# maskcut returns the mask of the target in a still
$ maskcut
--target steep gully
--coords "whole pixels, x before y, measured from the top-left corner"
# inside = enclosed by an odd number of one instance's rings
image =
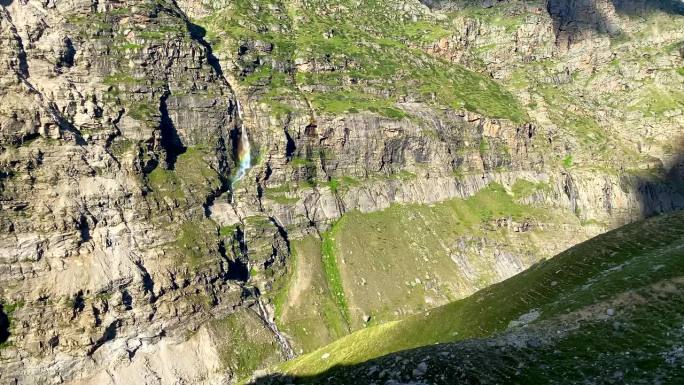
[[[252,165],[251,148],[248,132],[243,123],[243,112],[241,103],[238,101],[235,106],[237,118],[237,141],[234,145],[236,149],[235,153],[237,162],[237,169],[229,185],[222,188],[214,196],[218,196],[233,189],[236,183],[245,177]],[[275,337],[286,359],[291,359],[295,357],[295,353],[288,339],[279,329],[270,313],[262,300],[258,289],[251,290],[252,295],[256,298],[256,306],[252,308],[253,310]],[[175,4],[181,12],[181,16],[187,25],[192,37],[205,48],[210,65],[214,68],[215,72],[234,94],[237,100],[237,95],[232,87],[224,75],[218,59],[214,56],[212,48],[208,41],[204,39],[204,32],[202,28],[193,23],[177,4]],[[237,210],[233,203],[234,198],[231,191],[231,203],[237,215]],[[278,226],[279,231],[285,231],[282,227]],[[212,202],[207,202],[208,206]],[[248,249],[243,252],[248,253]],[[284,238],[287,239],[286,233]]]
[[[237,146],[237,152],[238,168],[232,181],[232,185],[238,182],[246,175],[252,164],[251,149],[248,133],[243,124],[243,114],[240,102],[238,100],[237,105],[237,109],[239,129],[239,136]],[[258,290],[254,290],[253,293],[256,298],[256,305],[254,311],[274,335],[286,359],[291,359],[295,357],[294,351],[286,336],[281,332],[263,302]],[[279,231],[282,231],[282,227],[278,226]]]
[[[251,147],[247,131],[244,126],[242,108],[239,100],[237,103],[237,109],[239,129],[239,136],[237,144],[237,153],[238,167],[232,182],[231,188],[246,175],[252,164],[251,151]],[[255,290],[251,293],[256,297],[256,305],[253,309],[257,315],[274,335],[286,359],[291,359],[295,357],[295,353],[288,339],[279,329],[270,313],[262,301],[259,290]],[[278,226],[278,231],[284,231],[282,227]]]

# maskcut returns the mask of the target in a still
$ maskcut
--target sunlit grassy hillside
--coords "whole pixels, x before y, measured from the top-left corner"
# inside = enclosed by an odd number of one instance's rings
[[[482,378],[484,382],[495,382],[509,377],[524,381],[572,382],[613,375],[638,382],[660,379],[666,384],[681,378],[681,367],[684,363],[684,315],[681,309],[684,302],[684,211],[626,226],[583,243],[512,278],[483,290],[470,297],[404,320],[367,328],[352,334],[314,352],[277,367],[275,372],[297,377],[288,381],[339,383],[358,383],[359,378],[378,379],[383,368],[392,369],[384,376],[427,378],[433,374],[432,383],[449,383],[458,372],[470,379]],[[489,361],[488,370],[479,374],[475,366],[469,368],[466,364],[476,358]],[[392,353],[425,346],[426,348],[387,357],[356,367],[361,363]],[[419,362],[432,360],[432,370],[425,370]],[[450,343],[437,347],[428,347],[439,343]],[[281,381],[276,378],[261,381]]]

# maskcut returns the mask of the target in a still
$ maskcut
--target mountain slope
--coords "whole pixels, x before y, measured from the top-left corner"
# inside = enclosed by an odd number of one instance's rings
[[[273,276],[273,270],[253,257],[253,281],[272,299],[274,319],[298,352],[308,352],[350,330],[410,314],[460,298],[603,231],[647,215],[680,207],[681,193],[668,189],[669,173],[680,165],[681,86],[679,46],[684,37],[680,15],[636,2],[634,11],[646,21],[639,22],[610,0],[568,3],[560,25],[545,1],[448,1],[437,7],[423,7],[418,1],[271,1],[210,5],[194,19],[206,30],[206,38],[234,78],[236,93],[243,96],[246,122],[255,129],[252,138],[261,145],[259,161],[250,172],[255,180],[244,180],[237,186],[233,205],[217,203],[211,212],[219,224],[240,226],[238,218],[273,214],[289,232],[293,252],[304,264],[285,260],[286,275],[269,287],[261,278]],[[452,210],[459,202],[491,194],[491,189],[500,192],[493,202],[512,202],[523,210],[489,210],[487,203],[462,210]],[[569,35],[564,26],[582,23],[581,33]],[[247,226],[245,239],[249,242],[260,233]],[[615,29],[608,32],[601,26],[609,21]],[[537,216],[539,206],[552,216]],[[309,291],[297,290],[312,281]],[[471,227],[460,225],[475,217]],[[428,231],[412,231],[416,225]]]
[[[652,7],[647,0],[508,1],[328,0],[0,0],[0,384],[123,384],[147,382],[228,383],[252,371],[316,349],[366,325],[389,322],[460,299],[590,237],[634,220],[684,207],[682,127],[684,123],[684,22],[675,8]]]
[[[539,263],[519,275],[483,290],[470,297],[407,319],[361,330],[314,352],[282,365],[275,370],[294,377],[259,379],[256,383],[304,382],[346,384],[372,383],[380,380],[417,381],[444,384],[459,380],[469,383],[529,382],[574,383],[586,381],[606,381],[611,378],[632,383],[674,383],[682,379],[684,360],[684,314],[680,311],[684,300],[684,211],[623,227],[580,244],[553,258]],[[413,350],[395,352],[424,346]]]

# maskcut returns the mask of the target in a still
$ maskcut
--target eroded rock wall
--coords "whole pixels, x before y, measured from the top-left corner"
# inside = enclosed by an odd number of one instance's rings
[[[655,13],[662,34],[624,16],[620,7],[610,1],[553,3],[499,2],[483,8],[430,8],[417,1],[388,1],[367,12],[390,26],[360,25],[367,35],[345,35],[344,24],[366,9],[343,2],[295,1],[243,2],[205,1],[25,1],[0,5],[0,293],[6,328],[0,325],[0,383],[225,383],[290,354],[278,331],[278,293],[294,268],[292,241],[321,236],[348,212],[374,213],[395,205],[428,204],[472,197],[495,183],[520,204],[556,213],[552,219],[489,217],[481,224],[484,233],[464,233],[444,240],[459,277],[458,297],[516,273],[542,257],[633,219],[682,207],[681,172],[682,107],[675,93],[662,94],[681,83],[683,29],[669,16]],[[249,135],[254,161],[245,178],[233,181],[242,127]],[[457,81],[424,91],[420,83],[453,68]],[[422,306],[438,306],[455,293],[438,293]],[[541,232],[527,251],[520,251],[531,229]],[[349,324],[362,328],[368,308]],[[408,25],[417,30],[394,35],[396,25]],[[374,60],[382,53],[403,64]],[[487,261],[485,273],[468,261]],[[420,23],[439,24],[443,30],[432,30]],[[387,311],[404,314],[400,303]],[[372,40],[383,32],[391,42]],[[568,236],[551,240],[550,232]],[[366,66],[383,75],[362,72]],[[504,233],[500,240],[487,231]],[[657,48],[642,53],[646,44]]]

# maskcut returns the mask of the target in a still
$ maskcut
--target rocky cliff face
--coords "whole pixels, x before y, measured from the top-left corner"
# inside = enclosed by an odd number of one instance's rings
[[[602,0],[579,2],[464,2],[234,1],[4,1],[0,7],[0,221],[0,383],[224,383],[297,352],[309,350],[354,329],[438,305],[515,274],[536,261],[612,227],[643,216],[682,207],[681,179],[682,67],[684,24],[676,9]],[[246,147],[251,150],[251,168],[239,181],[235,174]],[[398,284],[395,297],[381,293],[389,280]],[[392,248],[398,238],[406,243],[400,250]]]
[[[10,340],[2,343],[2,382],[42,383],[72,380],[99,373],[115,382],[134,382],[153,373],[166,382],[183,375],[195,380],[213,370],[197,353],[211,348],[199,341],[209,339],[207,330],[188,338],[199,326],[244,303],[240,264],[216,227],[205,215],[207,205],[227,188],[234,159],[231,151],[239,123],[236,98],[204,41],[194,35],[189,21],[177,6],[152,2],[116,2],[95,4],[80,2],[16,2],[2,9],[3,66],[2,107],[2,199],[1,283],[4,311],[11,319]],[[150,355],[158,358],[184,351],[196,360],[163,368],[143,357]],[[122,362],[132,363],[129,371],[106,376],[106,369]],[[167,350],[166,340],[188,341]]]

